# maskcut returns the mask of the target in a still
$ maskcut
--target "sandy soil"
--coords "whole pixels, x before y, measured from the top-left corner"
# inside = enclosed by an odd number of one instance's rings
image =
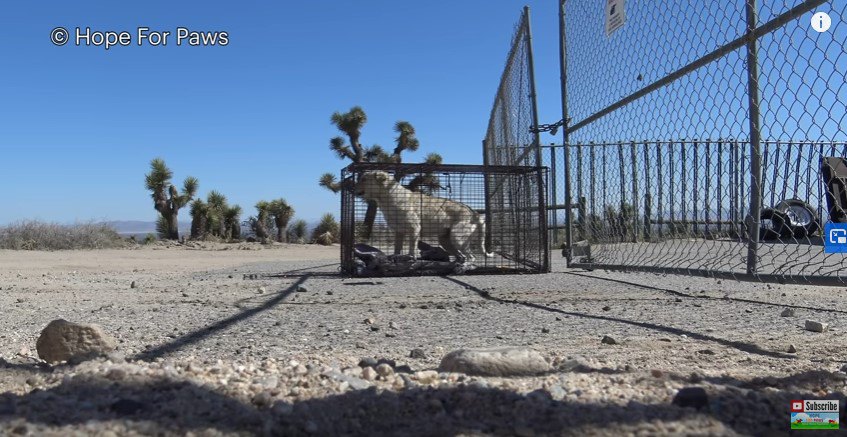
[[[338,247],[281,245],[270,248],[244,244],[59,252],[0,252],[0,433],[69,435],[180,434],[394,434],[619,435],[623,434],[776,435],[788,433],[790,399],[844,399],[847,313],[844,288],[756,284],[688,277],[568,270],[556,254],[554,274],[536,275],[348,279],[337,276]],[[452,374],[430,375],[444,354],[459,347],[530,346],[546,356],[557,371],[534,378],[481,378]],[[55,318],[100,325],[118,340],[119,349],[113,357],[75,366],[47,366],[38,360],[34,345],[41,329]],[[357,366],[363,357],[385,358],[410,367],[410,373],[374,377]],[[704,387],[709,396],[708,406],[698,410],[671,405],[679,388]],[[804,330],[806,319],[829,323],[831,329],[820,334]],[[784,308],[795,308],[796,317],[780,317]],[[422,349],[425,358],[409,358],[411,349]],[[613,337],[618,344],[601,344],[604,334]],[[142,407],[125,409],[127,398]],[[362,380],[374,388],[355,389]]]

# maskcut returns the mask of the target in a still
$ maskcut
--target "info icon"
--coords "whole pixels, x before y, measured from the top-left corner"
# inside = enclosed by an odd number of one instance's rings
[[[823,12],[818,12],[811,17],[810,23],[812,28],[816,31],[820,33],[825,32],[831,27],[832,22],[831,18],[827,13]]]

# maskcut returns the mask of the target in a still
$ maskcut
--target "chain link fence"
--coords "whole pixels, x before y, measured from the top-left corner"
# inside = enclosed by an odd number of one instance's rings
[[[538,169],[542,163],[538,119],[529,8],[525,7],[516,26],[504,69],[495,96],[483,145],[484,165],[490,169],[495,167],[516,166]],[[546,207],[548,193],[544,190],[548,185],[546,171],[539,170],[533,174],[535,180],[531,181],[508,177],[494,170],[488,172],[485,181],[489,211],[496,212],[487,214],[486,219],[491,229],[523,229],[522,221],[529,223],[538,223],[543,234],[541,251],[543,255],[543,271],[549,270],[548,234],[547,229],[549,218]],[[509,212],[518,204],[525,202],[527,196],[534,197],[536,190],[541,196],[540,203],[546,205],[541,210],[534,210],[532,214],[541,214],[541,217],[525,217]],[[501,244],[507,247],[519,247],[526,238],[518,233],[506,233],[499,236]],[[528,190],[532,185],[539,188]],[[506,214],[496,213],[507,210]]]
[[[529,8],[525,8],[516,27],[511,46],[494,101],[484,142],[483,152],[485,165],[503,165],[537,167],[540,163],[539,135],[530,129],[538,124],[532,53]]]
[[[825,252],[825,222],[846,222],[847,152],[847,1],[758,2],[753,0],[715,2],[626,0],[623,26],[607,35],[605,2],[563,1],[561,9],[563,88],[564,147],[547,147],[540,162],[548,162],[552,170],[551,205],[564,204],[552,219],[569,223],[563,236],[570,266],[658,271],[788,282],[847,283],[845,254]],[[822,33],[814,30],[810,20],[815,12],[825,12],[831,17],[832,27]]]

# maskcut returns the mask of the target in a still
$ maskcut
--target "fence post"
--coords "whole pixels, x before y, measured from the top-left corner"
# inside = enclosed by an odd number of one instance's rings
[[[484,237],[486,250],[493,252],[491,244],[492,242],[492,227],[491,202],[490,183],[489,181],[490,177],[488,169],[489,165],[488,144],[487,140],[485,138],[482,142],[483,148],[483,162],[485,174],[484,179],[485,203],[485,220],[486,224]]]
[[[561,104],[563,125],[562,128],[564,155],[565,203],[566,208],[565,213],[566,231],[565,236],[567,251],[567,264],[570,265],[572,261],[572,256],[573,238],[571,226],[572,220],[572,200],[570,168],[571,168],[568,118],[567,89],[567,52],[565,26],[565,0],[561,0],[559,7],[559,32],[560,36],[559,41],[560,79]],[[584,221],[580,229],[584,240]]]
[[[559,244],[558,227],[558,206],[559,206],[557,189],[556,189],[558,177],[557,173],[556,154],[556,148],[554,143],[551,143],[550,148],[550,159],[551,163],[550,168],[550,176],[548,179],[548,184],[551,188],[549,196],[548,205],[552,205],[551,214],[548,214],[548,224],[552,226],[553,230],[552,234],[553,238],[553,246],[557,248]]]
[[[636,142],[632,141],[630,145],[630,154],[632,169],[632,206],[633,212],[632,223],[633,229],[632,242],[636,243],[639,241],[641,234],[641,230],[639,225],[638,188],[638,177],[636,151]]]
[[[748,82],[749,115],[751,159],[750,170],[750,211],[747,218],[749,233],[747,261],[747,274],[755,275],[757,270],[762,198],[762,165],[760,129],[760,117],[758,75],[758,54],[757,39],[754,33],[758,22],[757,0],[746,0],[747,36],[747,60]]]
[[[645,241],[650,242],[651,240],[651,234],[652,200],[651,195],[652,187],[650,173],[649,144],[646,140],[643,144],[644,152],[644,165],[645,183],[644,192],[645,190],[644,203],[643,232]]]

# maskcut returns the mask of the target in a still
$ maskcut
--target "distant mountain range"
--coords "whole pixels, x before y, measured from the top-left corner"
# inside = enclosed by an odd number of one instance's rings
[[[137,221],[129,220],[121,221],[107,221],[102,223],[115,229],[121,235],[125,237],[135,236],[138,237],[143,237],[151,233],[156,234],[156,221]],[[188,236],[190,233],[190,218],[187,220],[180,220],[180,228],[179,226],[180,235],[184,235]],[[318,221],[308,222],[308,229],[311,230],[320,222]]]

